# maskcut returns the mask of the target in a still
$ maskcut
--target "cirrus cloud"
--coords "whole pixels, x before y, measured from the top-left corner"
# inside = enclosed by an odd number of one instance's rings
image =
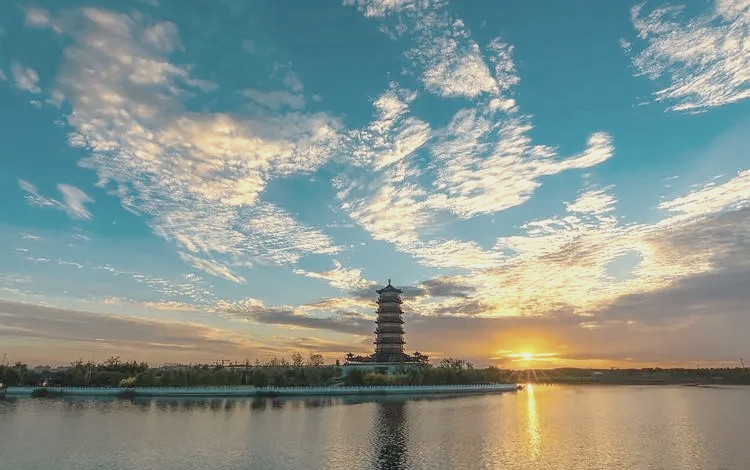
[[[646,46],[639,52],[633,55],[633,64],[637,73],[653,80],[666,79],[670,84],[654,93],[656,100],[669,102],[669,109],[675,111],[698,112],[750,98],[750,50],[747,45],[750,22],[750,4],[745,0],[716,0],[711,10],[693,18],[686,18],[684,14],[685,6],[671,6],[661,7],[645,13],[643,4],[636,5],[631,11],[633,24],[640,40],[646,42]]]

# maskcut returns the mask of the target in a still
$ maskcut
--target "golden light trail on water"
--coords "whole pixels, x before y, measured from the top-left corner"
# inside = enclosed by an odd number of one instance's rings
[[[537,412],[536,400],[534,392],[534,386],[530,382],[526,387],[527,404],[526,421],[526,428],[528,441],[526,447],[529,454],[535,461],[539,456],[541,452],[541,437]]]

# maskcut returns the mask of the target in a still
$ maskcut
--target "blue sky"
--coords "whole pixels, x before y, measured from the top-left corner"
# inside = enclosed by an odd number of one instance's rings
[[[31,362],[63,362],[80,357],[102,359],[111,354],[159,362],[255,358],[309,351],[333,357],[371,350],[374,290],[389,278],[406,291],[407,346],[438,357],[456,354],[483,363],[509,364],[525,351],[536,355],[532,365],[735,363],[748,350],[739,330],[748,326],[750,250],[747,244],[750,180],[750,1],[730,0],[660,3],[530,1],[509,5],[489,1],[379,0],[213,2],[150,0],[83,2],[69,0],[4,3],[0,23],[0,335],[9,356]]]

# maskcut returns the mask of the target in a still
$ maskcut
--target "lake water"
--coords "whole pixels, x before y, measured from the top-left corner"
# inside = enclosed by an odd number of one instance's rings
[[[525,392],[451,398],[398,400],[293,399],[279,400],[222,399],[218,400],[85,400],[23,399],[0,402],[0,468],[11,470],[154,470],[389,469],[521,469],[750,470],[750,387],[725,388],[593,386],[573,387],[537,385]]]

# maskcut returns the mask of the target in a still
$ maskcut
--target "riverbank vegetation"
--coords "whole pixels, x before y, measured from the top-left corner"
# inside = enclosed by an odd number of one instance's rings
[[[734,385],[750,385],[750,368],[744,367],[732,368],[646,368],[638,369],[634,368],[624,369],[615,368],[594,370],[590,369],[566,368],[530,371],[515,371],[511,379],[517,383],[532,382],[570,384],[588,384],[637,385],[666,385],[689,384]]]
[[[424,364],[418,367],[399,367],[393,375],[355,370],[342,377],[343,368],[337,364],[325,364],[321,355],[313,354],[307,357],[295,353],[290,360],[283,359],[227,364],[195,364],[154,367],[142,362],[128,362],[112,357],[100,363],[77,361],[64,368],[31,368],[20,362],[10,365],[0,365],[0,381],[8,385],[47,386],[183,387],[198,386],[273,386],[280,387],[303,386],[356,385],[432,385],[535,382],[569,384],[700,384],[750,385],[750,368],[678,369],[588,369],[566,368],[543,370],[511,370],[494,367],[480,368],[460,359],[444,359],[436,365]]]
[[[313,353],[305,362],[301,355],[295,354],[292,362],[281,360],[275,360],[264,362],[224,365],[193,364],[164,367],[150,367],[147,363],[124,362],[118,357],[112,357],[101,363],[76,361],[68,367],[55,370],[31,370],[25,365],[19,363],[0,372],[0,376],[10,385],[84,386],[101,387],[119,386],[124,387],[179,387],[202,386],[237,386],[241,385],[264,386],[322,386],[331,383],[342,374],[339,366],[323,364],[322,357]]]
[[[459,385],[501,383],[509,383],[512,371],[500,369],[492,366],[485,368],[475,368],[471,363],[458,359],[447,358],[441,361],[438,366],[431,366],[427,364],[420,367],[397,367],[395,373],[391,375],[374,372],[364,372],[356,369],[349,372],[343,379],[343,383],[350,386],[401,385]]]

